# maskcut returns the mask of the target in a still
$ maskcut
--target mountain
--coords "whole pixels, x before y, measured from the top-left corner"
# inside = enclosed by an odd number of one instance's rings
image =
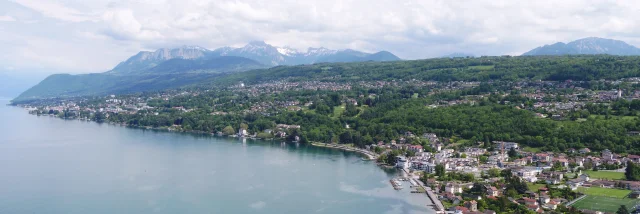
[[[159,49],[153,52],[146,51],[142,51],[126,60],[126,61],[120,63],[114,68],[108,72],[119,73],[128,73],[135,72],[152,68],[161,63],[167,60],[179,58],[180,59],[196,59],[204,57],[210,51],[204,48],[196,46],[183,46],[183,47],[172,49],[162,48],[164,49]]]
[[[566,43],[561,42],[536,48],[523,54],[524,56],[533,55],[567,55],[590,54],[598,54],[621,55],[640,55],[640,49],[621,41],[617,40],[593,37],[581,39]]]
[[[332,50],[324,48],[309,48],[303,52],[287,47],[275,47],[259,40],[238,48],[224,47],[212,50],[196,46],[184,46],[172,49],[164,48],[153,51],[142,51],[122,62],[109,71],[102,73],[75,75],[63,74],[56,74],[50,76],[21,94],[13,101],[52,97],[96,95],[114,93],[125,93],[176,88],[208,81],[226,73],[231,73],[282,65],[310,64],[320,62],[392,61],[401,59],[386,50],[372,54],[353,50]]]
[[[367,53],[349,49],[343,50],[332,50],[325,48],[309,48],[304,52],[288,47],[276,47],[268,44],[262,41],[254,41],[241,48],[237,48],[225,47],[214,50],[212,54],[223,56],[236,56],[243,57],[255,60],[263,64],[272,66],[283,65],[287,65],[310,64],[324,62],[347,62],[370,61],[396,61],[401,59],[391,53],[386,51],[374,53]]]
[[[231,72],[242,71],[267,67],[253,60],[244,57],[226,56],[221,57],[205,57],[194,59],[175,58],[162,62],[154,67],[144,71],[144,73],[151,74],[183,73],[192,72],[203,72],[214,73]]]

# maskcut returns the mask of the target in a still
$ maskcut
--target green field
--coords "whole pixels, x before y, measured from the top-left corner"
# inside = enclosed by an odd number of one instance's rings
[[[339,118],[343,113],[346,109],[345,106],[347,105],[343,104],[340,106],[338,106],[334,107],[333,118]]]
[[[528,183],[527,182],[527,186],[530,188],[528,189],[534,192],[537,192],[538,189],[542,187],[543,187],[547,186],[544,184]]]
[[[578,209],[584,209],[600,211],[607,212],[615,213],[621,205],[626,205],[627,208],[630,209],[640,202],[640,200],[636,199],[620,199],[601,196],[595,196],[589,195],[583,199],[570,206],[572,206]]]
[[[598,179],[617,180],[624,180],[625,178],[625,176],[623,172],[619,172],[603,171],[584,171],[584,173],[588,174],[591,178]]]
[[[593,187],[588,188],[582,187],[580,187],[578,191],[583,193],[587,195],[600,196],[604,196],[616,198],[621,198],[619,199],[625,198],[630,192],[631,194],[631,190],[611,189],[607,188]]]

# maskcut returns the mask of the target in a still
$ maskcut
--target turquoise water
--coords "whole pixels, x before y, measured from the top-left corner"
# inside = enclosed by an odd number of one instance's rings
[[[328,149],[270,142],[232,139],[198,135],[162,132],[128,128],[113,125],[79,121],[68,121],[46,116],[34,116],[19,108],[2,105],[0,107],[0,213],[224,213],[434,213],[427,206],[428,200],[425,196],[392,189],[388,180],[396,175],[396,170],[384,170],[371,162],[363,161],[358,154]]]

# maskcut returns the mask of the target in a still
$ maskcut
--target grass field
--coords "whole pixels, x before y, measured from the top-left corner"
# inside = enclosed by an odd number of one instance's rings
[[[534,192],[537,192],[538,189],[542,187],[543,187],[547,186],[544,184],[528,183],[527,182],[527,186],[530,188],[528,189]]]
[[[599,179],[618,180],[624,180],[625,178],[625,176],[623,172],[619,172],[603,171],[585,171],[583,172],[587,174],[592,178]]]
[[[619,199],[625,198],[630,192],[631,194],[631,190],[611,189],[607,188],[591,187],[590,188],[580,187],[578,191],[583,193],[587,195],[600,196],[604,196],[616,198],[621,198]]]
[[[541,151],[540,148],[527,147],[523,147],[522,150],[523,151],[527,152],[531,152],[536,153]]]
[[[334,107],[333,118],[337,118],[341,116],[346,109],[345,107],[346,105],[342,104],[344,105]]]
[[[627,208],[630,209],[640,202],[640,200],[636,199],[620,199],[601,196],[596,196],[588,195],[583,199],[573,204],[572,206],[578,209],[584,209],[600,211],[607,212],[615,213],[621,205],[626,205]]]

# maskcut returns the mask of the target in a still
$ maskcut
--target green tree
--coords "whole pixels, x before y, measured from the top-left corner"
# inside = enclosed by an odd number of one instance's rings
[[[227,126],[222,130],[223,134],[228,135],[232,135],[236,133],[234,128],[230,126]]]
[[[516,158],[518,155],[517,151],[512,147],[508,152],[509,159],[510,158]]]
[[[441,177],[445,175],[445,169],[444,165],[440,164],[437,164],[435,168],[435,172],[436,176]]]
[[[640,179],[640,167],[636,164],[631,161],[627,161],[627,166],[625,170],[625,176],[627,180],[632,181],[639,181]]]
[[[630,213],[626,206],[625,205],[621,205],[617,211],[616,214],[630,214]]]

